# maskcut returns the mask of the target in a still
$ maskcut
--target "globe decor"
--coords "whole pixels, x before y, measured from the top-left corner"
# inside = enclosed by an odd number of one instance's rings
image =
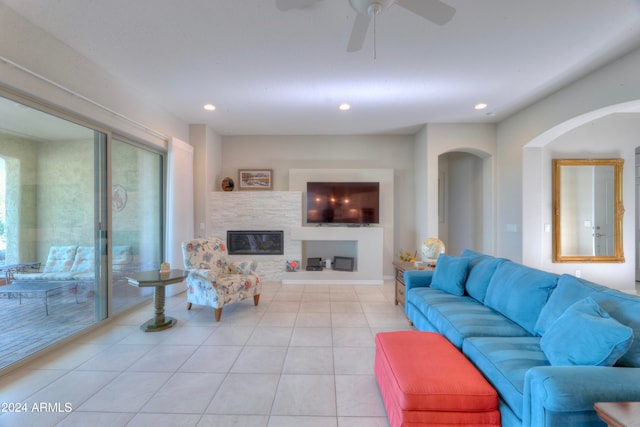
[[[427,264],[428,267],[435,267],[437,259],[439,255],[445,252],[445,247],[444,243],[440,240],[436,238],[428,238],[423,241],[422,247],[422,253],[423,259]]]

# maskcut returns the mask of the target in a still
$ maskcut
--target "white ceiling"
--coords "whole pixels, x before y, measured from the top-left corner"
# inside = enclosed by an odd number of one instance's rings
[[[347,54],[346,47],[356,13],[346,0],[318,0],[310,7],[281,12],[271,0],[0,0],[18,13],[96,63],[188,123],[206,123],[222,135],[277,135],[413,133],[424,123],[447,122],[494,122],[502,119],[557,88],[640,45],[640,0],[443,0],[458,10],[452,20],[444,26],[436,25],[394,4],[377,18],[375,60],[372,25],[362,51]],[[349,112],[340,112],[337,107],[343,101],[353,105]],[[206,113],[201,106],[211,101],[218,110]],[[485,111],[477,111],[472,108],[479,101],[490,105]]]

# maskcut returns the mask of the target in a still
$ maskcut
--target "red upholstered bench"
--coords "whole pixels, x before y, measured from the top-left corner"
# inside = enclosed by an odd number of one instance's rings
[[[450,343],[442,336],[436,333],[413,331],[379,332],[375,337],[376,347],[374,370],[391,427],[454,425],[477,426],[501,426],[497,393],[476,368]]]

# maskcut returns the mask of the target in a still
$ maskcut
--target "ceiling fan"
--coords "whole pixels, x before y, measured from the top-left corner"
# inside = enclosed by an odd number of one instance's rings
[[[358,14],[355,19],[350,38],[347,47],[347,52],[355,52],[360,50],[363,46],[372,18],[374,21],[374,34],[375,32],[375,21],[377,16],[385,10],[394,4],[414,13],[423,18],[433,23],[441,26],[450,21],[456,12],[456,9],[439,0],[349,0],[350,5]],[[276,5],[278,9],[284,11],[299,8],[308,8],[312,6],[320,0],[276,0]]]

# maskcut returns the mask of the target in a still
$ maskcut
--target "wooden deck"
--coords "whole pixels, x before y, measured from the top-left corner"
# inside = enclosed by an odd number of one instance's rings
[[[93,291],[86,286],[79,285],[77,299],[74,287],[65,287],[53,292],[49,292],[48,303],[49,314],[47,316],[41,293],[23,296],[21,305],[17,295],[9,298],[3,292],[0,285],[0,369],[4,368],[100,321],[96,317],[96,299]],[[124,308],[146,297],[141,297],[137,289],[128,286],[121,290],[124,294],[114,298],[114,307]]]

